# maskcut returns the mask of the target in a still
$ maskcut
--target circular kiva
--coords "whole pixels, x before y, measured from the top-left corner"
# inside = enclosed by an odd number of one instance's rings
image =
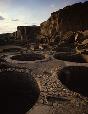
[[[58,74],[58,77],[59,79],[62,83],[63,84],[68,88],[73,91],[77,92],[85,96],[88,96],[88,67],[82,66],[68,66],[70,67],[66,67],[61,70]]]
[[[23,54],[15,55],[11,57],[12,60],[23,61],[33,61],[45,59],[45,56],[41,54],[38,54],[32,53],[30,54]]]
[[[55,59],[66,61],[72,62],[83,63],[87,63],[88,62],[84,56],[85,55],[78,54],[64,53],[56,53],[54,56]]]
[[[39,88],[37,83],[33,77],[27,73],[15,71],[7,71],[1,70],[0,73],[0,113],[3,114],[26,114],[24,113],[28,111],[28,110],[32,108],[32,107],[36,102],[39,96],[40,92]]]
[[[19,52],[23,49],[19,48],[6,48],[8,49],[3,49],[3,52]]]

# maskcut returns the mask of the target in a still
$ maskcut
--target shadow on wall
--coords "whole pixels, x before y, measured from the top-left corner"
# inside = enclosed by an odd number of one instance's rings
[[[36,81],[35,80],[32,76],[26,73],[14,71],[1,71],[0,74],[0,114],[25,114],[28,110],[32,108],[32,107],[36,102],[39,96],[40,92],[39,88]]]
[[[69,89],[73,91],[77,92],[85,96],[88,96],[88,67],[80,66],[68,66],[70,67],[66,67],[61,70],[58,74],[58,77],[59,79],[62,83],[63,84]]]

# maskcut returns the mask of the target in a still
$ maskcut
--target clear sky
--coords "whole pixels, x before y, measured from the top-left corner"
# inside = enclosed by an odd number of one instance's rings
[[[23,26],[38,25],[42,22],[46,20],[50,17],[51,13],[64,7],[68,5],[70,5],[74,3],[87,1],[85,0],[0,0],[0,33],[12,32],[16,31],[17,26]]]

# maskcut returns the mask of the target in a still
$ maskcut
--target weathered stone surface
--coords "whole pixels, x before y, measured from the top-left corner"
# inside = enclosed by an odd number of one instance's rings
[[[42,38],[46,38],[47,39],[48,37],[48,42],[50,42],[50,40],[55,39],[58,35],[58,39],[61,40],[63,39],[63,34],[65,34],[65,33],[70,31],[74,32],[87,30],[88,28],[88,14],[87,16],[88,8],[88,2],[84,2],[86,3],[77,3],[71,6],[68,6],[55,12],[51,14],[51,16],[48,20],[44,22],[40,25],[41,29],[41,36]]]
[[[75,45],[76,43],[75,47],[76,45],[76,50],[77,52],[87,54],[86,51],[87,53],[88,47],[88,31],[86,29],[84,32],[80,31],[76,33],[75,38]]]
[[[46,21],[40,24],[41,32],[41,38],[43,39],[47,39],[47,42],[50,43],[53,39],[54,38],[55,40],[55,37],[59,37],[59,31],[58,26],[59,28],[58,23],[58,18],[59,20],[58,15],[58,11],[53,13],[52,13],[50,18]]]

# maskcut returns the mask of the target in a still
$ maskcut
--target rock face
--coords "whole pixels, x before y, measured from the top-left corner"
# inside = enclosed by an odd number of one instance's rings
[[[28,40],[33,43],[37,41],[36,40],[38,39],[38,37],[40,30],[40,26],[18,26],[17,29],[17,38],[23,40]]]
[[[63,34],[64,34],[69,31],[77,32],[78,31],[83,31],[88,29],[88,14],[87,16],[88,8],[88,2],[84,2],[86,3],[77,3],[71,6],[68,6],[53,13],[52,13],[50,18],[46,21],[41,24],[41,34],[42,38],[47,38],[48,36],[48,40],[52,40],[54,37],[54,39],[58,37],[59,40],[60,36],[62,39]]]
[[[83,2],[85,3],[77,3],[73,5],[69,6],[67,6],[64,8],[52,13],[51,14],[50,18],[46,21],[40,24],[40,26],[18,26],[17,28],[17,32],[13,33],[13,37],[14,36],[18,39],[30,41],[28,42],[32,43],[36,43],[37,40],[40,40],[40,43],[50,44],[55,43],[53,44],[57,44],[59,43],[64,46],[64,44],[69,45],[67,44],[71,44],[72,49],[74,45],[75,40],[76,42],[80,41],[80,35],[81,35],[82,38],[82,35],[83,34],[79,34],[76,32],[80,31],[82,32],[88,30],[88,14],[87,16],[88,8],[88,2]],[[81,39],[81,40],[82,41],[84,39]]]
[[[58,22],[59,18],[58,17],[58,11],[53,13],[52,13],[50,18],[46,21],[40,24],[41,32],[40,31],[41,35],[41,38],[44,39],[45,39],[49,42],[50,42],[52,38],[52,41],[54,37],[54,40],[56,36],[57,37],[59,38],[59,28],[58,24],[59,26]]]
[[[86,30],[83,32],[81,31],[76,33],[75,37],[76,47],[76,51],[83,54],[88,54],[88,30]]]

